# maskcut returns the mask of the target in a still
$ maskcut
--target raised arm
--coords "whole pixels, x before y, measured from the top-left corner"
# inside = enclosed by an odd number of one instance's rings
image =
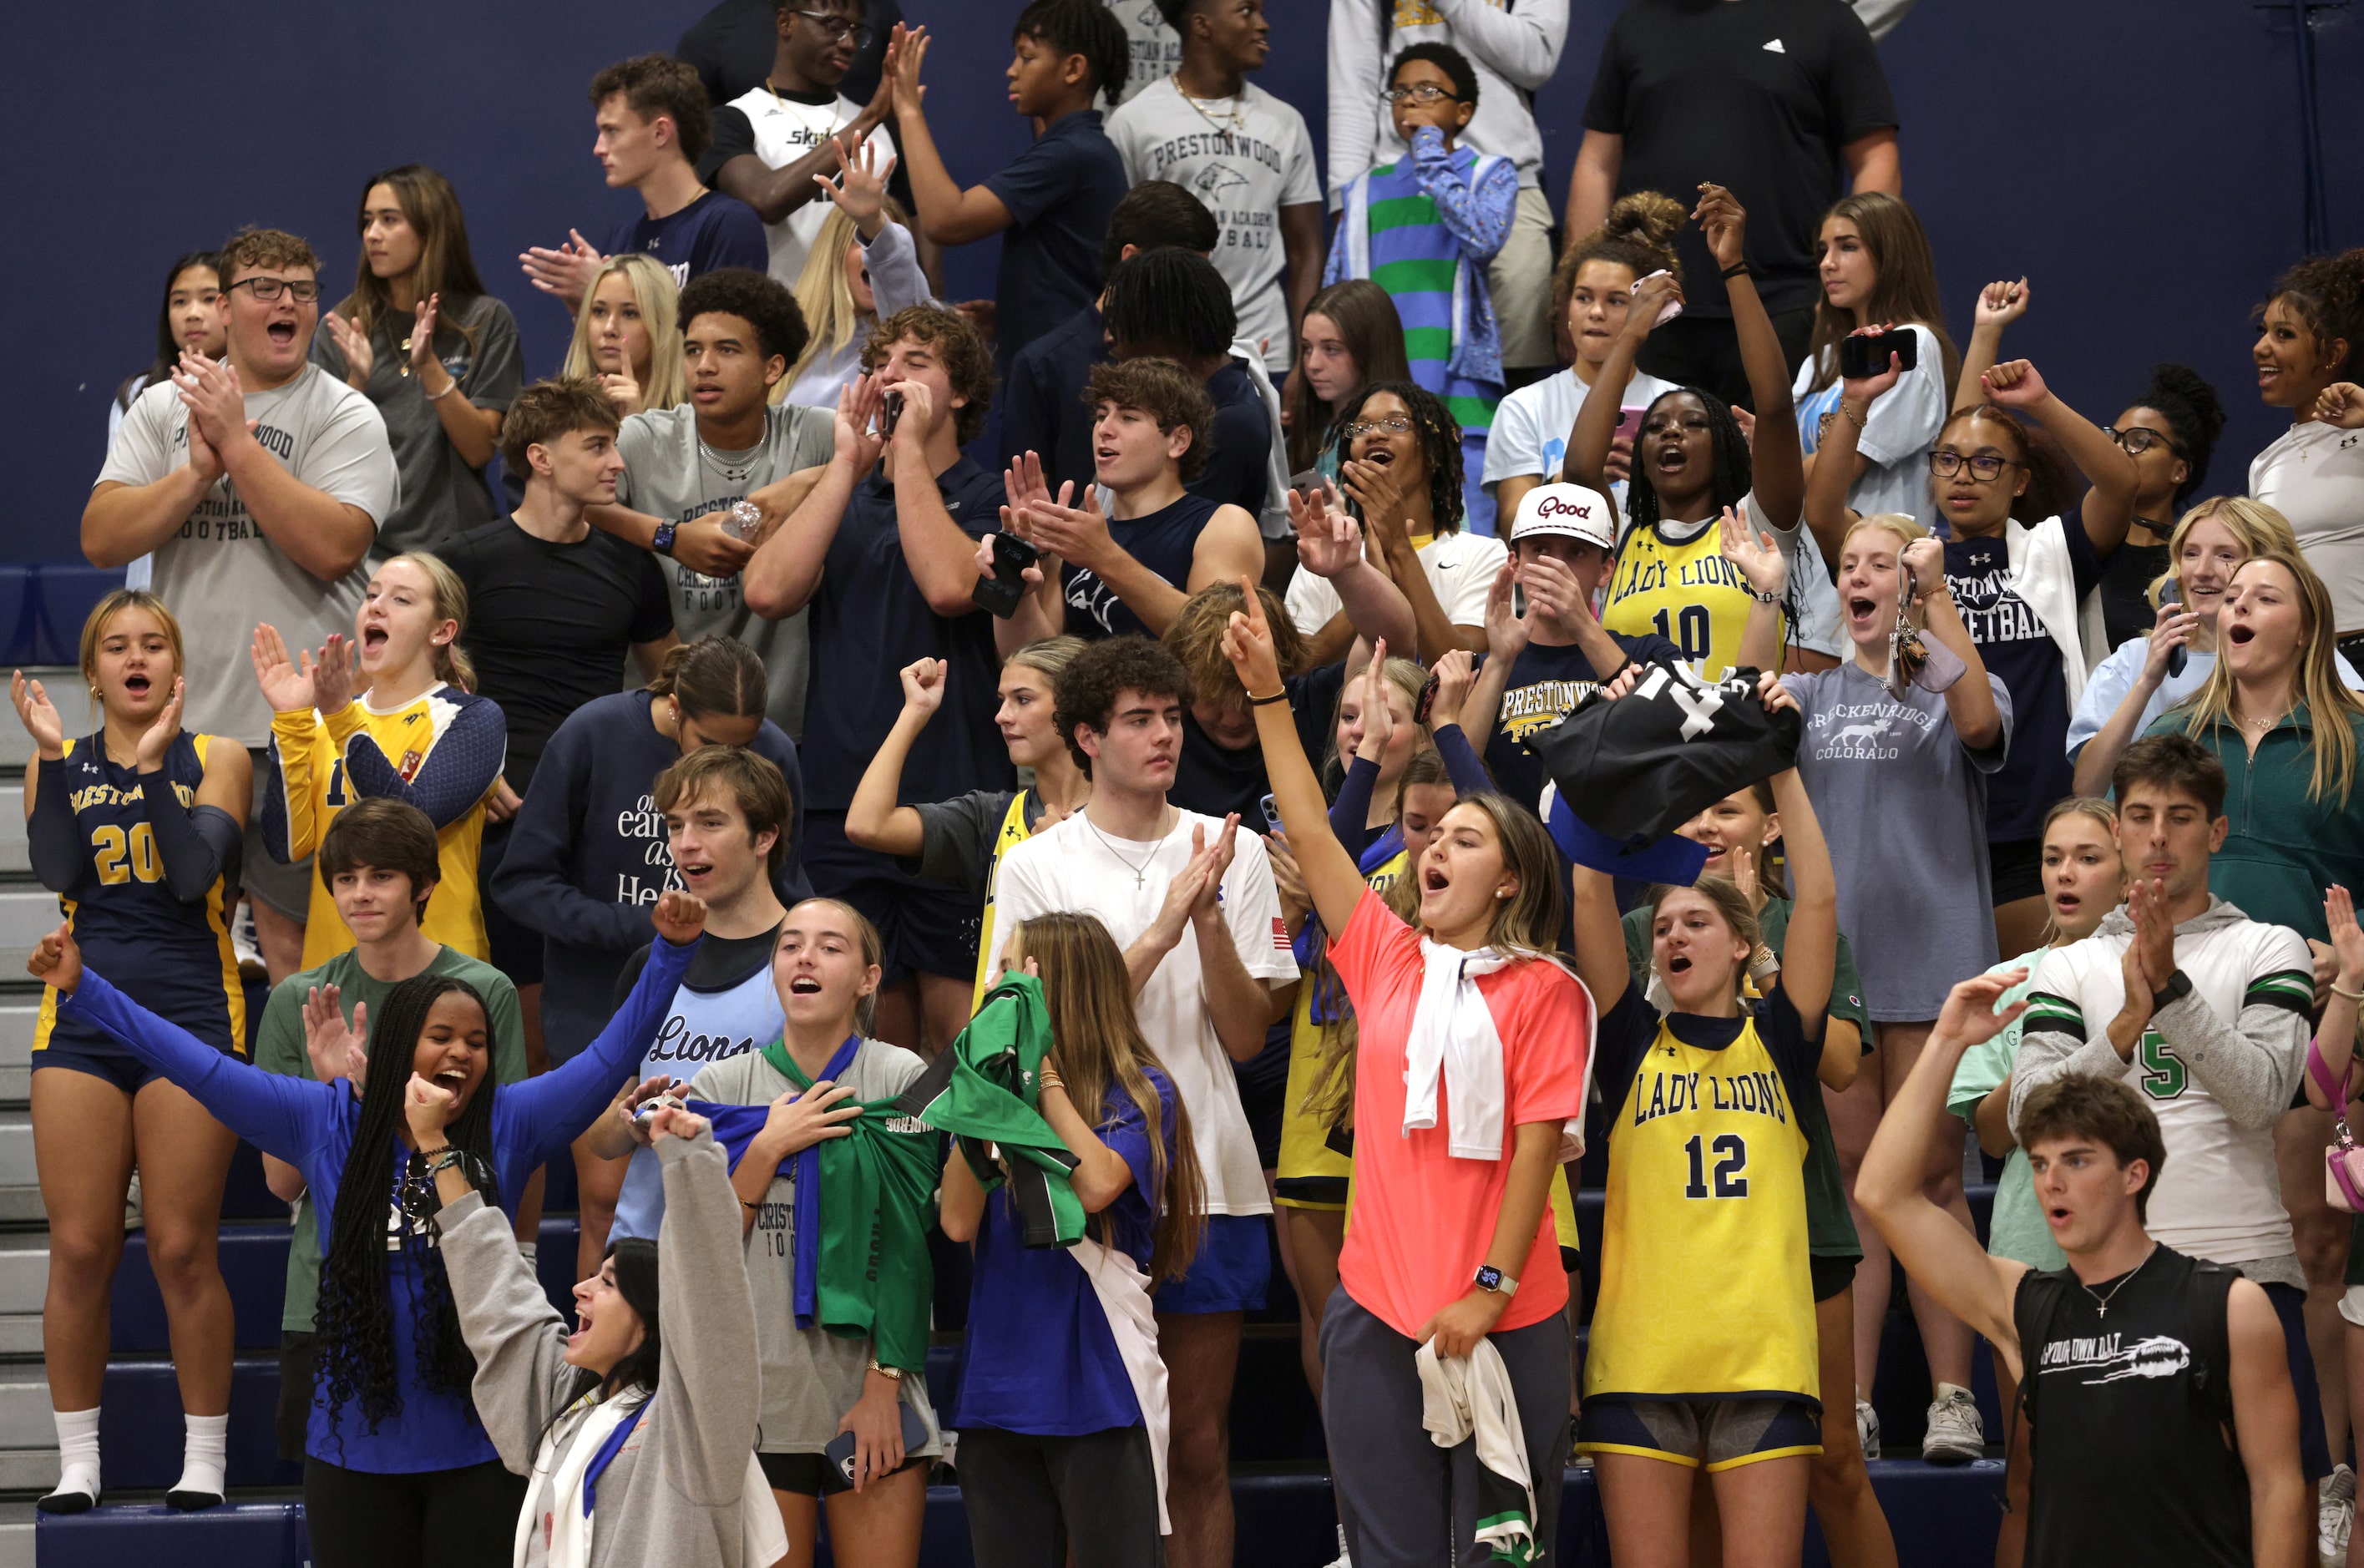
[[[899,671],[905,704],[858,784],[845,816],[844,829],[847,839],[862,848],[903,858],[918,857],[924,845],[924,827],[918,810],[898,804],[901,773],[914,743],[942,704],[949,673],[942,661],[924,658]]]
[[[1576,967],[1600,1015],[1605,1016],[1622,1001],[1632,979],[1611,877],[1581,864],[1572,866],[1571,911]]]
[[[2115,761],[2140,733],[2147,710],[2166,679],[2168,661],[2174,650],[2185,647],[2201,617],[2178,602],[2168,601],[2158,606],[2139,672],[2127,691],[2098,731],[2075,751],[2073,786],[2076,795],[2099,797],[2109,795]],[[2094,694],[2095,684],[2088,683],[2087,695]]]
[[[2309,952],[2293,933],[2276,961],[2280,966],[2249,977],[2236,1021],[2227,1022],[2194,990],[2157,1009],[2148,1023],[2219,1105],[2233,1126],[2251,1129],[2268,1128],[2289,1107],[2304,1077],[2304,1055],[2314,990]],[[2177,971],[2173,950],[2173,923],[2155,883],[2147,889],[2138,882],[2128,898],[2138,927],[2137,944],[2154,990],[2166,985]],[[2144,935],[2164,931],[2164,940],[2146,944]]]
[[[1868,464],[1857,447],[1876,399],[1893,388],[1901,376],[1901,358],[1891,350],[1887,366],[1872,378],[1842,380],[1840,399],[1821,433],[1814,460],[1805,472],[1801,508],[1826,563],[1836,566],[1846,530],[1855,515],[1847,501],[1854,482]]]
[[[855,488],[875,465],[884,442],[871,429],[883,403],[883,389],[867,372],[840,390],[833,428],[833,453],[829,464],[780,526],[770,533],[747,563],[742,575],[742,590],[748,607],[768,619],[783,619],[805,608],[819,587],[824,562]],[[973,591],[973,575],[965,586]]]
[[[1934,539],[1922,539],[1906,545],[1900,563],[1924,608],[1926,635],[1938,640],[1966,666],[1963,673],[1942,694],[1960,744],[1974,751],[1987,751],[2006,739],[2003,718],[1980,655],[1951,598],[1944,569],[1943,545]]]
[[[1818,1033],[1829,1000],[1837,957],[1836,880],[1812,804],[1795,767],[1775,775],[1772,781],[1794,901],[1783,948],[1780,986],[1811,1037]],[[1760,694],[1768,711],[1784,706],[1796,709],[1796,699],[1770,671],[1764,675]]]
[[[907,28],[898,22],[889,45],[884,71],[894,85],[893,105],[917,218],[922,233],[941,246],[958,246],[984,239],[1011,226],[1014,217],[998,195],[983,184],[964,189],[950,172],[933,139],[923,109],[925,90],[919,78],[931,41],[921,28]]]
[[[2337,966],[2328,988],[2314,1044],[2333,1084],[2345,1086],[2351,1076],[2359,995],[2364,994],[2364,929],[2359,929],[2350,892],[2336,883],[2325,891],[2325,906],[2326,925]],[[2337,1096],[2342,1103],[2334,1104],[2311,1072],[2303,1078],[2308,1099],[2318,1108],[2344,1114],[2346,1094]]]
[[[665,1207],[658,1236],[660,1300],[668,1331],[663,1335],[659,1391],[668,1403],[649,1439],[666,1458],[668,1472],[689,1500],[709,1507],[729,1505],[740,1496],[761,1412],[761,1379],[749,1375],[758,1355],[754,1314],[747,1277],[741,1221],[742,1202],[732,1186],[725,1158],[704,1119],[670,1106],[657,1111],[652,1131],[663,1174]]]
[[[2024,359],[1993,365],[1980,380],[1995,401],[2037,418],[2056,439],[2091,484],[2080,507],[2081,523],[2097,554],[2109,556],[2125,538],[2133,517],[2137,481],[2133,461],[2108,435],[2050,392],[2033,364]]]
[[[1513,591],[1522,569],[1515,556],[1505,560],[1489,586],[1487,603],[1488,652],[1475,684],[1459,710],[1459,724],[1473,750],[1482,754],[1489,744],[1512,667],[1529,640],[1528,620],[1516,613]]]
[[[1333,506],[1327,491],[1317,493],[1310,503],[1296,490],[1288,491],[1288,506],[1297,532],[1299,562],[1306,570],[1328,581],[1340,600],[1343,612],[1358,643],[1411,647],[1417,641],[1417,617],[1404,591],[1367,558],[1363,528],[1341,509]],[[1347,660],[1350,673],[1360,666],[1350,645]]]
[[[1965,1049],[1991,1038],[2029,1006],[2024,1001],[1994,1010],[2002,993],[2025,977],[2023,970],[1976,976],[1955,985],[1906,1083],[1882,1119],[1857,1177],[1856,1201],[1913,1279],[1997,1347],[2015,1377],[2023,1373],[2012,1307],[2025,1265],[1987,1254],[1974,1236],[1927,1198],[1923,1183],[1930,1137],[1940,1123],[1947,1089]]]
[[[1780,669],[1782,652],[1782,616],[1790,562],[1789,555],[1769,535],[1760,535],[1754,519],[1741,519],[1732,507],[1725,507],[1718,522],[1721,555],[1737,570],[1751,596],[1735,663],[1771,674]]]
[[[1803,487],[1803,470],[1785,352],[1749,272],[1732,270],[1745,266],[1745,213],[1728,189],[1710,183],[1702,186],[1701,199],[1692,215],[1719,268],[1730,274],[1724,279],[1741,359],[1752,395],[1756,423],[1750,443],[1752,484],[1757,508],[1750,522],[1786,536],[1798,527]]]
[[[868,139],[891,113],[894,84],[892,74],[885,74],[870,100],[854,119],[802,156],[774,169],[751,151],[732,157],[715,171],[712,185],[753,207],[766,224],[775,224],[810,202],[831,200],[835,185],[829,176],[848,171],[847,148],[861,151],[860,167],[883,183],[895,162],[889,153],[885,171],[875,171],[876,150]]]
[[[1670,274],[1645,279],[1636,289],[1625,319],[1588,389],[1568,438],[1560,475],[1546,475],[1546,481],[1564,478],[1596,490],[1614,502],[1605,471],[1617,425],[1622,417],[1624,390],[1634,373],[1634,360],[1667,305],[1682,301],[1681,287]]]
[[[1477,262],[1489,262],[1500,252],[1512,228],[1518,187],[1518,170],[1507,158],[1493,162],[1475,183],[1466,184],[1453,167],[1453,157],[1444,148],[1441,129],[1424,125],[1414,131],[1411,149],[1418,181],[1435,206],[1439,218],[1464,253]]]
[[[1343,932],[1367,887],[1355,862],[1333,832],[1321,788],[1299,736],[1279,672],[1271,633],[1252,578],[1243,578],[1245,609],[1234,613],[1224,635],[1224,651],[1238,673],[1252,703],[1266,772],[1289,844],[1326,930]],[[1385,660],[1383,643],[1374,650],[1374,662]]]
[[[1435,0],[1435,8],[1450,29],[1454,44],[1528,94],[1539,91],[1551,78],[1558,64],[1569,24],[1567,0],[1525,0],[1514,10],[1488,5],[1485,0]]]
[[[2003,329],[2026,311],[2032,295],[2024,276],[2016,282],[2000,281],[1988,283],[1981,290],[1974,307],[1973,329],[1963,352],[1957,380],[1953,392],[1953,413],[1978,406],[1989,399],[1982,376],[1998,360]]]
[[[530,1473],[563,1389],[572,1388],[572,1374],[563,1359],[568,1330],[517,1245],[502,1210],[487,1204],[456,1162],[439,1171],[435,1179],[441,1206],[436,1225],[462,1332],[476,1365],[470,1389],[475,1410],[505,1466],[519,1474]]]

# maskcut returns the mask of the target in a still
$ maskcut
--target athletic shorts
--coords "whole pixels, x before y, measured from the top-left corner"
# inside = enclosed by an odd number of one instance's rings
[[[815,895],[840,899],[853,906],[878,929],[884,948],[882,984],[893,984],[916,973],[975,981],[983,910],[982,899],[945,888],[899,870],[894,857],[861,849],[844,837],[842,812],[808,812],[800,862]]]
[[[2302,1473],[2309,1485],[2332,1473],[2333,1467],[2322,1410],[2318,1375],[2309,1342],[2303,1315],[2306,1292],[2294,1285],[2279,1283],[2264,1283],[2260,1284],[2274,1307],[2284,1331],[2285,1348],[2298,1405]]]
[[[776,1491],[814,1497],[834,1496],[853,1492],[853,1485],[824,1454],[808,1452],[777,1453],[759,1451],[755,1456],[768,1485]],[[911,1455],[890,1474],[933,1464],[933,1456]]]
[[[1828,1256],[1813,1254],[1810,1256],[1810,1271],[1812,1287],[1812,1298],[1818,1304],[1833,1298],[1851,1287],[1861,1259],[1860,1254],[1850,1256]]]
[[[1163,1314],[1193,1315],[1254,1310],[1264,1307],[1270,1278],[1269,1218],[1265,1216],[1210,1215],[1198,1251],[1186,1273],[1159,1288],[1153,1296],[1154,1310]]]
[[[2364,1329],[2364,1285],[2349,1285],[2338,1304],[2339,1314],[2348,1324]]]
[[[1279,1117],[1274,1202],[1288,1207],[1336,1211],[1345,1207],[1353,1161],[1328,1145],[1329,1126],[1304,1106],[1320,1076],[1321,1054],[1318,1040],[1291,1045]]]
[[[127,1095],[135,1096],[148,1083],[162,1076],[142,1061],[125,1051],[89,1048],[73,1043],[50,1043],[31,1053],[31,1066],[36,1070],[47,1068],[71,1070],[108,1081]]]
[[[282,864],[270,853],[262,828],[262,805],[270,786],[271,770],[266,749],[250,749],[253,775],[253,795],[244,837],[240,876],[245,892],[299,925],[307,920],[314,861],[309,855],[293,864]]]
[[[2042,896],[2044,890],[2042,879],[2042,845],[2040,840],[1989,844],[1992,905],[1997,907],[2021,899]]]
[[[1632,1399],[1595,1395],[1583,1400],[1577,1448],[1583,1454],[1634,1454],[1716,1472],[1770,1459],[1822,1452],[1820,1415],[1810,1401],[1768,1397],[1688,1400]]]
[[[543,982],[544,934],[513,919],[491,893],[494,876],[504,860],[513,825],[513,821],[485,825],[480,848],[478,883],[482,895],[479,901],[486,928],[490,962],[520,989]]]

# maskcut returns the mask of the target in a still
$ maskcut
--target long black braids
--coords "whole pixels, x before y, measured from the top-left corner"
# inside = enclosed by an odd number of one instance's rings
[[[1367,383],[1342,401],[1332,424],[1327,443],[1338,446],[1342,459],[1351,455],[1351,444],[1342,439],[1344,428],[1361,417],[1361,410],[1371,398],[1383,394],[1398,397],[1409,412],[1430,469],[1429,488],[1433,528],[1437,536],[1458,531],[1463,518],[1465,474],[1461,428],[1438,396],[1410,381],[1379,381]]]
[[[1697,398],[1705,410],[1712,445],[1711,519],[1726,507],[1736,507],[1747,495],[1753,483],[1749,444],[1730,406],[1711,391],[1685,386],[1655,398],[1643,417],[1642,428],[1645,430],[1658,406],[1669,397],[1685,395]],[[1625,513],[1631,528],[1656,526],[1660,520],[1659,498],[1637,454],[1631,468]]]
[[[418,1036],[435,1002],[455,992],[485,1004],[475,988],[456,977],[423,973],[396,985],[370,1022],[366,1086],[322,1252],[317,1314],[320,1354],[315,1396],[332,1411],[357,1402],[369,1431],[401,1411],[387,1258],[396,1245],[417,1264],[422,1295],[414,1319],[414,1353],[421,1383],[436,1392],[465,1394],[475,1365],[465,1345],[434,1229],[437,1207],[424,1161],[402,1148],[397,1134]],[[493,1164],[492,1114],[496,1085],[488,1065],[486,1073],[467,1106],[447,1129],[448,1141],[467,1157],[463,1169],[489,1206],[500,1202]],[[399,1200],[395,1195],[396,1156],[406,1160]],[[399,1224],[398,1241],[388,1238],[392,1224]]]

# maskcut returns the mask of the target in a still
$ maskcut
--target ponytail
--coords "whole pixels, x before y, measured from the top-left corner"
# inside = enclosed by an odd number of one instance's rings
[[[429,551],[408,551],[392,558],[385,564],[408,563],[427,576],[433,597],[433,615],[438,621],[450,620],[456,626],[452,642],[431,647],[433,673],[439,680],[459,690],[474,693],[477,685],[473,662],[462,644],[466,631],[469,609],[468,595],[464,584],[449,565]]]

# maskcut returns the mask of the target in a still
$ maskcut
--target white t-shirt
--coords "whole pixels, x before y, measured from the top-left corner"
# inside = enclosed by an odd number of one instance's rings
[[[2325,582],[2332,598],[2338,632],[2364,631],[2364,431],[2344,429],[2317,420],[2297,424],[2258,453],[2249,467],[2249,495],[2281,512],[2292,526],[2305,558]]]
[[[1949,400],[1937,339],[1929,328],[1915,323],[1908,328],[1918,342],[1916,367],[1901,375],[1895,386],[1874,401],[1857,439],[1857,451],[1870,462],[1848,492],[1847,505],[1863,516],[1895,512],[1926,522],[1932,515],[1929,457],[1948,415]],[[1816,363],[1811,358],[1800,365],[1792,389],[1802,451],[1810,456],[1819,449],[1821,417],[1837,407],[1843,385],[1836,378],[1820,391],[1812,391]]]
[[[190,650],[184,722],[190,730],[228,735],[254,749],[269,742],[271,714],[246,661],[229,655],[251,640],[257,621],[269,621],[292,649],[318,647],[331,632],[349,635],[368,579],[362,564],[333,584],[322,584],[265,537],[225,474],[206,493],[178,530],[153,551],[151,586],[181,622]],[[375,405],[343,381],[309,363],[290,382],[244,397],[246,417],[260,422],[256,438],[297,480],[382,522],[396,502],[400,483],[385,421]],[[133,402],[113,439],[96,484],[149,484],[187,463],[187,410],[168,379],[145,389]]]
[[[1493,581],[1509,551],[1502,539],[1458,530],[1436,536],[1416,550],[1423,573],[1448,621],[1456,626],[1484,626],[1487,598]],[[1294,625],[1302,635],[1315,635],[1344,607],[1331,582],[1299,566],[1287,592],[1286,606]]]
[[[756,154],[768,168],[777,169],[806,156],[859,117],[862,107],[841,95],[830,105],[807,105],[760,85],[730,103],[746,116],[753,133]],[[834,206],[816,189],[815,198],[790,211],[781,221],[765,225],[769,247],[769,274],[793,290],[817,236]],[[882,169],[896,149],[884,127],[874,128],[864,144]]]
[[[1481,483],[1489,488],[1504,478],[1534,475],[1548,483],[1557,479],[1564,462],[1567,440],[1589,389],[1572,367],[1511,392],[1499,404],[1487,439]],[[1680,388],[1676,384],[1638,371],[1631,375],[1621,398],[1621,408],[1645,408],[1659,396]],[[1626,485],[1622,481],[1611,489],[1622,513],[1625,506]],[[1510,524],[1506,518],[1499,526],[1506,530]]]
[[[1265,362],[1277,374],[1287,371],[1294,353],[1282,281],[1286,259],[1279,227],[1280,207],[1321,202],[1320,178],[1308,129],[1298,109],[1249,83],[1236,99],[1188,100],[1168,75],[1146,85],[1106,118],[1105,130],[1122,158],[1129,183],[1162,179],[1186,186],[1215,215],[1222,233],[1211,258],[1232,289],[1241,339],[1267,342]]]
[[[1155,921],[1171,881],[1190,860],[1194,825],[1211,836],[1222,828],[1221,819],[1179,810],[1175,828],[1155,845],[1103,836],[1081,812],[1011,848],[1001,862],[996,895],[995,929],[1005,942],[1023,919],[1052,911],[1087,912],[1101,920],[1121,950],[1129,947]],[[1202,998],[1202,973],[1195,938],[1186,931],[1135,1000],[1143,1035],[1163,1063],[1189,1113],[1210,1214],[1254,1216],[1271,1212],[1258,1156],[1228,1058]],[[1221,907],[1246,973],[1267,984],[1287,984],[1299,976],[1265,845],[1254,832],[1242,829],[1221,887]]]
[[[1178,35],[1165,20],[1154,0],[1110,0],[1107,7],[1116,15],[1128,39],[1130,50],[1129,67],[1122,92],[1111,102],[1103,94],[1102,107],[1109,110],[1136,96],[1152,83],[1170,76],[1181,65],[1182,47]]]

